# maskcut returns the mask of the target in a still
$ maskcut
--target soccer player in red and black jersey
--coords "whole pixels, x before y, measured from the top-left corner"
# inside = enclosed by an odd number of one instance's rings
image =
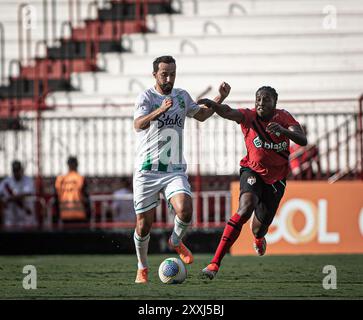
[[[214,257],[211,262],[202,272],[206,277],[213,279],[218,271],[223,257],[238,237],[244,224],[249,220],[253,212],[252,231],[255,237],[254,247],[258,255],[263,256],[266,250],[266,243],[265,236],[273,220],[286,187],[286,180],[289,170],[289,145],[291,140],[304,147],[307,143],[306,135],[300,125],[287,110],[276,108],[278,95],[273,87],[263,86],[256,91],[255,109],[233,109],[224,104],[220,104],[208,99],[200,99],[198,103],[214,109],[217,114],[226,119],[236,121],[240,126],[245,139],[247,154],[240,162],[240,193],[238,210],[227,223]]]

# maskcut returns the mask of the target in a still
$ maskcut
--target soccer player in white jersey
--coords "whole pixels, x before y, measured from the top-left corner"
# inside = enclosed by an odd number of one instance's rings
[[[193,211],[190,185],[186,173],[186,165],[183,155],[183,131],[186,115],[199,121],[205,121],[214,113],[213,109],[206,108],[195,103],[187,92],[183,89],[173,88],[176,76],[176,63],[174,58],[170,56],[162,56],[155,59],[153,63],[153,75],[156,81],[155,85],[138,96],[134,114],[134,127],[136,131],[137,143],[137,153],[133,180],[134,196],[134,204],[136,215],[136,226],[134,234],[134,239],[138,263],[138,269],[135,283],[148,283],[148,266],[147,255],[151,229],[156,209],[159,204],[159,195],[161,191],[175,213],[174,228],[169,240],[169,246],[177,252],[184,263],[189,264],[193,262],[193,256],[189,249],[183,244],[182,239],[191,221]],[[219,95],[213,100],[220,103],[229,95],[230,86],[223,82],[219,88]]]

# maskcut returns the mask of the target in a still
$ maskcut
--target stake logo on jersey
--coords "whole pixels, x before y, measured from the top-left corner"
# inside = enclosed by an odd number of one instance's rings
[[[183,154],[183,131],[186,116],[192,117],[199,111],[200,107],[193,101],[188,93],[181,89],[173,89],[171,93],[167,96],[159,94],[153,87],[140,94],[135,107],[134,119],[149,114],[156,109],[160,107],[164,99],[169,98],[173,99],[173,104],[171,108],[150,123],[150,127],[144,130],[140,130],[136,133],[137,143],[137,151],[135,166],[135,170],[143,170],[167,172],[186,171],[186,163]]]
[[[175,125],[181,128],[185,127],[184,126],[184,123],[181,116],[179,114],[175,114],[174,118],[172,118],[167,114],[165,113],[162,115],[157,119],[158,123],[158,129],[160,129],[164,127],[165,126],[175,126]]]

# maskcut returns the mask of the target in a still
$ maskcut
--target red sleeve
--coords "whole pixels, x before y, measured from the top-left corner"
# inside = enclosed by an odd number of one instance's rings
[[[250,109],[239,108],[238,111],[242,113],[244,115],[245,121],[240,123],[242,125],[248,127],[251,125],[251,113],[252,113]]]
[[[287,111],[283,109],[281,110],[284,116],[284,121],[287,126],[287,127],[292,126],[300,125],[298,121]]]

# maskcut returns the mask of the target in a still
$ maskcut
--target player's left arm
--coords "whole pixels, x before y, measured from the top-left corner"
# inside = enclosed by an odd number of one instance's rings
[[[306,135],[304,131],[300,125],[294,125],[290,126],[287,128],[285,128],[278,123],[274,122],[270,122],[266,127],[266,131],[270,133],[277,133],[285,135],[288,138],[293,141],[297,144],[302,146],[306,146],[307,144],[307,139]]]
[[[194,115],[194,119],[195,119],[202,122],[206,120],[213,115],[215,111],[213,108],[209,108],[205,106],[201,106],[200,110]],[[213,99],[216,103],[221,104],[229,94],[231,89],[230,85],[223,81],[219,88],[219,95],[217,96]]]

